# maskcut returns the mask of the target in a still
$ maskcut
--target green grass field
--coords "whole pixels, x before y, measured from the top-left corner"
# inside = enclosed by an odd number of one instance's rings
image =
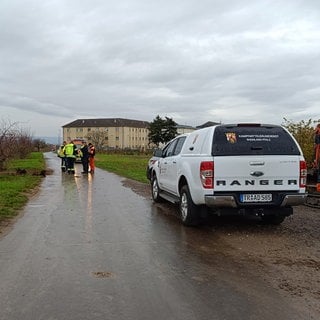
[[[135,155],[113,154],[97,154],[95,160],[96,166],[100,168],[117,174],[121,176],[145,183],[149,183],[146,177],[146,170],[148,161],[151,156],[149,155]]]

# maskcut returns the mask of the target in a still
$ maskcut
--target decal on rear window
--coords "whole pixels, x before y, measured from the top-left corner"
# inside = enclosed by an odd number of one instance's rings
[[[236,134],[233,132],[229,132],[225,133],[227,141],[230,143],[236,143],[237,141]]]
[[[248,141],[260,141],[269,142],[273,139],[278,139],[279,137],[279,135],[277,134],[272,135],[264,134],[254,134],[250,135],[246,134],[247,135],[240,135],[239,133],[239,138],[247,139],[245,140]]]

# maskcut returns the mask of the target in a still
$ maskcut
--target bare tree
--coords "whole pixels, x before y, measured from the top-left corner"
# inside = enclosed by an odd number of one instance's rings
[[[0,170],[3,170],[5,166],[5,162],[9,159],[12,153],[12,148],[13,136],[12,131],[18,123],[14,123],[7,121],[3,120],[1,121],[0,132]]]
[[[17,157],[21,158],[21,159],[26,157],[33,149],[32,137],[31,134],[24,129],[20,129],[18,132],[16,139],[17,149]]]
[[[2,120],[0,126],[0,171],[5,169],[6,163],[9,160],[15,158],[23,158],[27,156],[32,150],[32,140],[31,136],[27,132],[22,129],[18,127],[18,122],[12,122],[9,120]]]
[[[44,149],[48,148],[48,145],[45,140],[41,139],[33,139],[32,143],[34,148],[39,152]]]
[[[103,150],[103,147],[105,143],[106,137],[106,133],[103,131],[98,130],[94,130],[89,133],[91,134],[86,137],[90,143],[91,142],[94,145],[97,151],[99,151]]]

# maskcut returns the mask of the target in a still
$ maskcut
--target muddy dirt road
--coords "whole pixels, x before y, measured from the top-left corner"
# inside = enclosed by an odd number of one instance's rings
[[[49,152],[46,156],[48,166],[55,171],[44,179],[40,192],[30,200],[22,215],[15,223],[11,231],[0,238],[0,319],[91,319],[211,319],[319,319],[320,277],[319,227],[320,219],[318,210],[305,207],[298,207],[295,214],[278,227],[260,226],[256,221],[235,219],[209,219],[206,225],[199,228],[184,228],[175,215],[176,208],[169,204],[156,205],[152,203],[148,186],[126,180],[98,169],[95,176],[81,176],[79,165],[76,177],[63,174],[59,171],[59,159]]]

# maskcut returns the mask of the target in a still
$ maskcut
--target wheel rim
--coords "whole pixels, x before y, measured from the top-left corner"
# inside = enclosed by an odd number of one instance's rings
[[[188,213],[188,202],[187,198],[186,193],[182,193],[181,197],[180,204],[181,217],[183,221],[185,221],[187,217]]]
[[[153,181],[152,190],[154,199],[155,198],[157,198],[159,189],[158,188],[157,180],[156,179]]]

